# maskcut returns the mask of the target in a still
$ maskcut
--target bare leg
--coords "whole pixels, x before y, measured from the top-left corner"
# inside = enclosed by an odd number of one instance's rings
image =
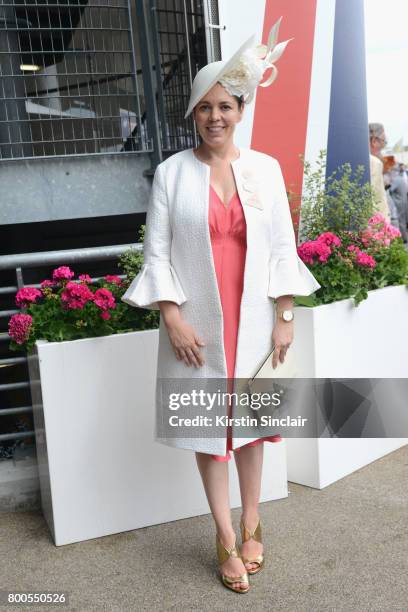
[[[224,546],[229,549],[234,545],[236,537],[231,520],[229,493],[228,462],[221,462],[214,460],[212,456],[208,454],[195,452],[198,467],[203,483],[208,502],[216,525],[216,530],[219,538]],[[230,558],[220,566],[221,572],[230,577],[241,575],[245,573],[245,568],[241,558]],[[239,582],[232,585],[237,588],[246,586]]]
[[[258,507],[260,495],[262,471],[263,459],[263,451],[264,443],[260,443],[254,446],[241,447],[234,455],[239,478],[242,506],[243,510],[242,515],[242,520],[247,529],[252,530],[256,528],[259,520]],[[242,556],[248,558],[253,558],[263,553],[263,545],[251,539],[242,545]],[[250,569],[258,567],[254,563],[248,563],[245,568]]]

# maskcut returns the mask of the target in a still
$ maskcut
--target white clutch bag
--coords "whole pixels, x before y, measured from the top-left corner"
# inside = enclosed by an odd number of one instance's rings
[[[286,354],[283,364],[278,359],[278,365],[274,370],[272,366],[272,357],[274,349],[271,352],[266,358],[259,368],[255,375],[248,381],[248,386],[250,390],[250,393],[261,393],[266,391],[268,387],[267,379],[291,379],[297,377],[298,373],[298,369],[296,363],[294,351],[289,348],[286,353]],[[269,386],[274,387],[271,383]]]

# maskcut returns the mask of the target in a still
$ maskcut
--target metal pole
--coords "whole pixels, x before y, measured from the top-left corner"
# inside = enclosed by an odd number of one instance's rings
[[[135,90],[136,101],[137,107],[137,117],[139,133],[139,137],[142,144],[142,150],[145,151],[148,149],[146,140],[143,136],[142,129],[142,125],[140,103],[139,89],[137,79],[137,67],[135,53],[135,45],[134,41],[133,28],[131,8],[131,0],[128,0],[128,12],[129,28],[129,32],[131,51],[131,58],[133,69],[133,79]]]
[[[157,166],[162,160],[162,150],[161,139],[155,94],[153,85],[152,62],[148,34],[148,23],[144,0],[136,0],[135,6],[140,42],[140,48],[145,98],[145,107],[149,133],[153,141],[153,151],[151,155],[153,165],[152,169],[143,174],[152,174]]]
[[[189,37],[189,30],[187,16],[187,11],[186,0],[183,0],[184,11],[184,15],[186,38],[186,43],[188,71],[189,76],[190,88],[191,90],[193,79],[192,75],[191,62],[190,46]],[[193,122],[193,132],[194,144],[197,148],[198,144],[198,137],[195,123],[193,119],[190,120]]]
[[[164,104],[164,100],[162,82],[160,52],[158,36],[159,24],[157,14],[157,8],[152,3],[157,0],[151,0],[150,4],[152,27],[152,40],[155,64],[156,81],[158,94],[157,99],[160,118],[162,136],[163,140],[163,149],[170,149],[169,141],[167,131],[167,125]]]

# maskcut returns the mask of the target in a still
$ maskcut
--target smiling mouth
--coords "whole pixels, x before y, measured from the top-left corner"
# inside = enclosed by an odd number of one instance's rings
[[[217,133],[221,132],[224,128],[224,126],[218,126],[216,127],[207,127],[208,132]]]

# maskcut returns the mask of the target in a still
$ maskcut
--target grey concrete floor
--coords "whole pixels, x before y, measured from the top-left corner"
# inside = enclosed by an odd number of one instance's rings
[[[408,445],[320,491],[289,483],[289,498],[261,504],[267,565],[265,570],[251,580],[252,590],[244,595],[234,594],[223,587],[217,577],[213,523],[210,515],[178,521],[61,547],[54,546],[40,511],[0,513],[0,590],[65,591],[69,596],[69,605],[40,607],[28,606],[29,610],[121,611],[128,612],[149,610],[200,611],[257,610],[299,612],[408,612]],[[233,510],[234,523],[238,528],[239,510]],[[1,609],[20,610],[24,607],[9,606]]]

